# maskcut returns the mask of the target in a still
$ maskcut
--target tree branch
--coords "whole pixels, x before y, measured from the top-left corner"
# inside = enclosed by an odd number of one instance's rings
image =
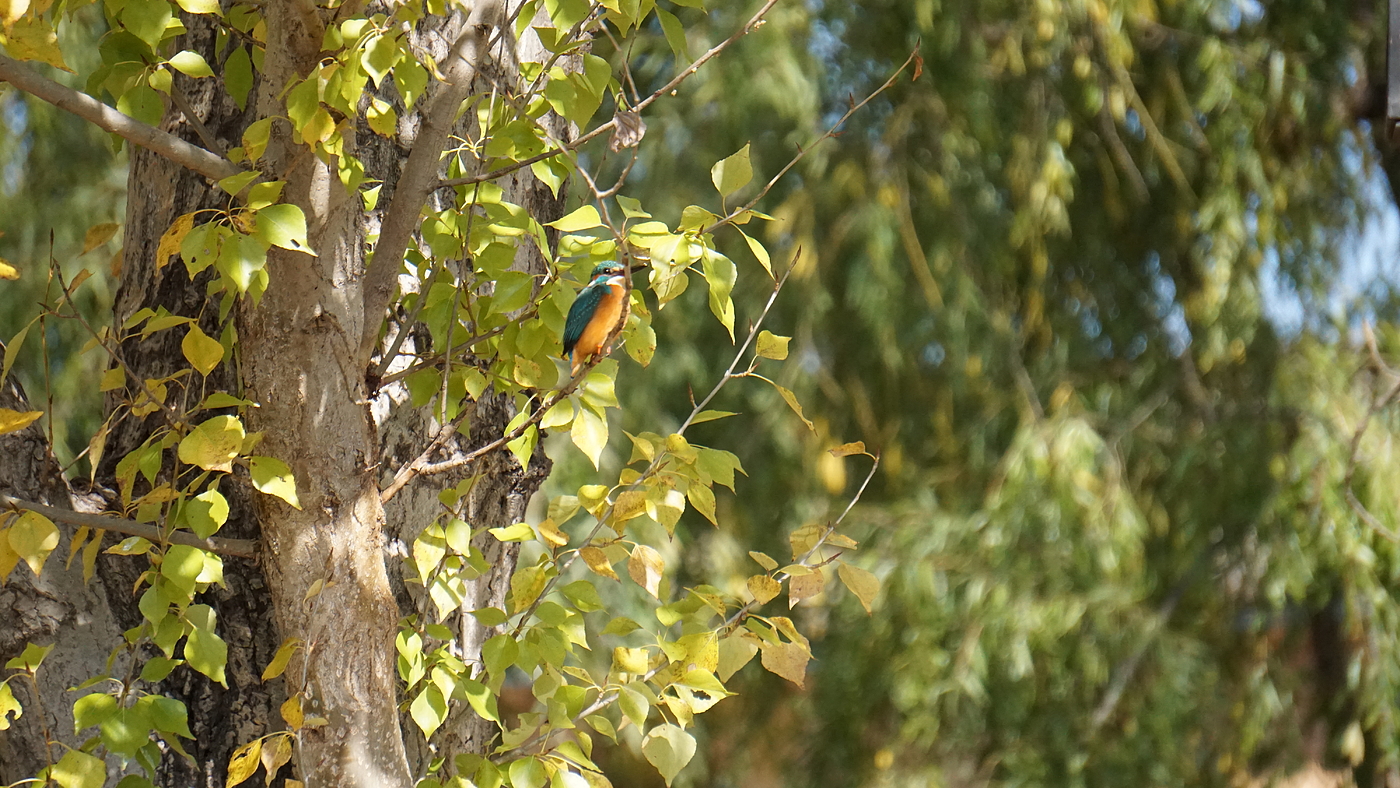
[[[443,70],[444,84],[427,109],[417,137],[394,190],[366,278],[363,302],[364,325],[358,358],[362,369],[367,366],[377,340],[380,325],[393,297],[398,274],[410,239],[416,230],[423,205],[438,183],[441,158],[461,106],[470,94],[471,86],[486,55],[493,20],[500,17],[502,0],[486,0],[475,4]]]
[[[131,143],[147,149],[208,178],[218,180],[244,172],[241,168],[211,152],[128,116],[91,97],[41,76],[20,62],[0,54],[0,82],[6,82],[25,92],[92,123],[105,131],[114,133]]]
[[[54,521],[111,531],[145,538],[153,542],[179,544],[201,548],[219,554],[247,558],[257,558],[258,544],[255,540],[216,538],[202,539],[192,534],[179,531],[166,532],[157,526],[111,516],[77,512],[0,494],[0,504],[9,508],[36,512]]]

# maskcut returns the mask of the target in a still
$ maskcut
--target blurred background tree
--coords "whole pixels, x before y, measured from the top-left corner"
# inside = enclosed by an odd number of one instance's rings
[[[1239,785],[1291,773],[1306,763],[1350,772],[1359,785],[1400,785],[1400,610],[1397,606],[1397,410],[1388,398],[1400,361],[1394,216],[1394,150],[1383,138],[1384,4],[1210,0],[868,0],[783,4],[770,23],[648,123],[668,144],[637,165],[634,195],[655,202],[707,184],[709,164],[750,142],[760,183],[918,49],[923,76],[900,83],[810,156],[760,205],[777,219],[761,229],[778,266],[802,250],[771,327],[796,338],[781,383],[797,390],[817,428],[809,434],[769,388],[732,386],[721,406],[747,415],[705,426],[726,446],[754,433],[744,484],[764,505],[722,509],[720,529],[692,519],[683,538],[687,578],[737,590],[756,567],[735,545],[757,541],[779,556],[793,528],[834,517],[865,469],[819,451],[858,438],[884,453],[880,476],[853,516],[884,589],[872,616],[835,579],[794,613],[817,647],[812,679],[803,691],[749,668],[749,685],[704,721],[709,758],[696,786],[1037,785]],[[680,299],[656,317],[664,341],[650,375],[621,375],[629,414],[672,408],[722,366],[728,344],[697,300]],[[716,4],[689,45],[699,52],[732,30],[742,9]],[[674,68],[660,50],[641,90]],[[1376,326],[1377,353],[1365,350],[1363,320]]]
[[[677,542],[685,557],[680,584],[710,582],[738,593],[756,565],[736,545],[757,543],[782,558],[792,529],[835,517],[866,469],[820,451],[857,438],[883,454],[882,471],[852,516],[867,564],[885,583],[871,615],[829,575],[824,593],[794,610],[818,657],[802,690],[749,666],[740,692],[702,719],[703,753],[678,780],[693,786],[1243,785],[1322,763],[1365,785],[1400,785],[1400,645],[1397,409],[1390,399],[1400,356],[1397,239],[1378,231],[1394,213],[1400,168],[1383,132],[1385,6],[1381,2],[1193,0],[812,0],[780,3],[766,24],[648,115],[649,133],[667,143],[634,167],[629,193],[657,205],[676,195],[709,193],[709,165],[749,142],[760,183],[918,49],[923,76],[897,85],[804,160],[761,204],[776,220],[758,228],[779,266],[798,265],[769,326],[796,338],[779,382],[797,391],[815,425],[810,433],[767,386],[730,386],[716,405],[745,415],[696,427],[700,442],[743,446],[745,508],[721,497],[719,529],[687,514]],[[10,93],[0,97],[0,253],[22,271],[26,304],[42,298],[49,239],[71,259],[91,226],[120,218],[118,161],[76,159],[72,135],[95,133]],[[623,362],[624,428],[682,409],[691,386],[708,386],[733,351],[699,298],[682,298],[657,313],[658,357],[646,374]],[[695,54],[727,36],[751,9],[718,2],[681,13]],[[48,370],[57,397],[95,419],[96,399],[81,370]],[[615,785],[660,782],[623,747],[605,760]],[[670,77],[677,65],[663,46],[635,76],[643,93]],[[0,308],[0,337],[14,336],[19,309]],[[108,275],[110,247],[78,262]],[[21,369],[36,400],[45,370]],[[1375,353],[1365,346],[1363,322],[1375,325]]]

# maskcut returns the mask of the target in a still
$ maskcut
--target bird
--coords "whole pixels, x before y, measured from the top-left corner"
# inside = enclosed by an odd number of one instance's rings
[[[626,266],[614,261],[599,263],[592,271],[589,284],[582,289],[571,306],[566,320],[563,339],[563,356],[571,362],[571,376],[576,378],[583,367],[594,358],[607,355],[630,314],[629,291]]]

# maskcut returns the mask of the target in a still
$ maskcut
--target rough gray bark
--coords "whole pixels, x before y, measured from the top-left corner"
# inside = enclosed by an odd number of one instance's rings
[[[365,278],[366,235],[380,221],[342,188],[334,169],[292,144],[286,123],[277,123],[262,166],[270,175],[287,181],[283,199],[304,208],[316,257],[274,248],[267,264],[273,285],[256,308],[241,303],[233,315],[239,333],[238,368],[226,363],[211,374],[205,391],[225,390],[260,403],[244,417],[249,427],[266,435],[258,451],[289,463],[297,480],[301,511],[239,483],[220,486],[233,510],[220,535],[262,540],[260,562],[225,559],[225,584],[196,601],[214,606],[229,650],[226,690],[184,666],[152,689],[186,702],[196,742],[189,747],[193,764],[168,752],[158,784],[222,786],[231,751],[252,738],[283,727],[277,709],[290,691],[308,695],[307,712],[330,718],[330,726],[304,731],[296,776],[310,785],[406,786],[422,772],[427,753],[415,731],[400,729],[393,644],[400,616],[413,610],[411,596],[395,592],[400,561],[385,558],[386,535],[409,543],[438,514],[435,492],[456,480],[451,476],[415,480],[384,509],[378,487],[425,448],[438,428],[431,415],[389,405],[390,393],[369,391],[357,351],[366,327],[361,289]],[[172,313],[197,318],[207,334],[218,337],[217,302],[206,299],[207,272],[190,281],[178,259],[158,272],[154,253],[163,232],[180,215],[229,203],[207,180],[145,150],[132,150],[122,280],[113,317],[117,325],[141,308],[163,306]],[[265,3],[269,34],[265,62],[243,111],[213,81],[176,77],[176,84],[204,125],[225,148],[238,146],[243,129],[260,117],[285,115],[281,88],[316,67],[323,30],[335,13],[303,2]],[[106,556],[99,562],[100,582],[86,589],[65,587],[48,594],[64,605],[89,604],[104,636],[76,635],[69,623],[85,613],[60,608],[28,630],[84,639],[85,650],[62,643],[49,659],[72,662],[63,684],[42,687],[51,716],[70,713],[73,698],[61,691],[100,670],[121,629],[141,621],[131,590],[145,560]],[[458,472],[484,474],[467,504],[474,525],[498,526],[517,521],[548,470],[539,451],[526,471],[502,452]],[[347,144],[384,185],[381,207],[391,199],[420,120],[407,113],[398,140],[385,140],[360,129],[347,131]],[[161,378],[183,367],[178,329],[122,344],[121,357],[137,378]],[[488,393],[474,407],[468,429],[441,448],[443,459],[484,444],[501,432],[514,413],[508,397]],[[115,463],[164,423],[160,412],[116,424],[97,474],[98,488],[116,489]],[[515,563],[515,547],[482,541],[493,570],[476,583],[462,609],[502,604]],[[69,492],[53,467],[43,475],[26,475],[0,462],[0,490],[64,506]],[[46,760],[32,736],[0,737],[0,782],[31,776]],[[562,204],[524,170],[503,187],[543,223],[562,215]],[[495,726],[459,711],[440,737],[482,753]],[[185,15],[185,47],[200,51],[218,73],[229,51],[215,51],[213,27],[202,17]],[[264,685],[258,675],[285,637],[300,637],[311,646],[280,679]],[[512,74],[521,57],[538,59],[538,51],[519,53],[508,33],[488,76],[477,76],[472,91],[489,89],[490,79]],[[451,45],[465,15],[421,22],[415,37],[435,49]],[[200,145],[189,119],[171,107],[161,128]],[[491,636],[464,614],[459,622],[472,649]],[[525,250],[516,263],[521,270],[545,271],[537,250]],[[48,478],[47,492],[15,486],[13,479]],[[315,580],[328,582],[309,605],[302,599]],[[5,620],[0,617],[0,653],[11,646]],[[58,728],[72,744],[71,717]],[[109,412],[121,403],[116,392],[107,403]]]

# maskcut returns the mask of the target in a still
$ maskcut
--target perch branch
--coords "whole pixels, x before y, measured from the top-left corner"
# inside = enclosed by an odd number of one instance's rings
[[[152,542],[178,544],[196,547],[219,554],[245,558],[257,558],[258,544],[255,540],[220,538],[210,538],[202,539],[195,535],[179,531],[167,532],[156,526],[118,517],[77,512],[0,494],[0,505],[13,509],[33,511],[55,521],[105,530],[146,538]]]

